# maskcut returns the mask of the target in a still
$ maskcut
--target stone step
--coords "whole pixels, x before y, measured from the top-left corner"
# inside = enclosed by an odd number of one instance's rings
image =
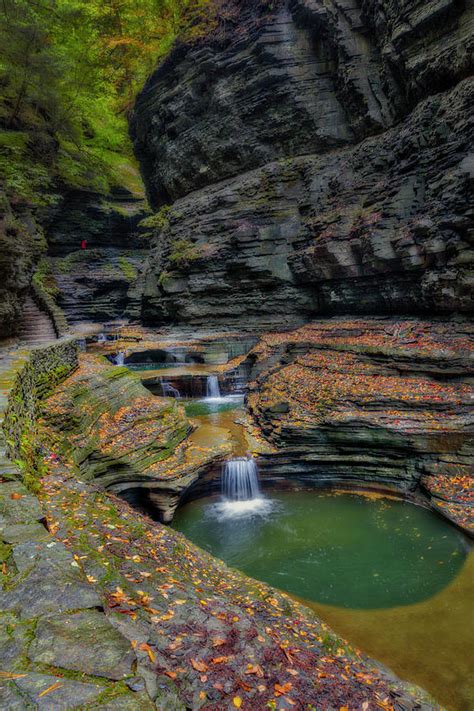
[[[25,300],[22,310],[21,321],[18,327],[18,335],[21,341],[33,345],[38,345],[47,343],[57,338],[51,318],[39,308],[29,295]]]

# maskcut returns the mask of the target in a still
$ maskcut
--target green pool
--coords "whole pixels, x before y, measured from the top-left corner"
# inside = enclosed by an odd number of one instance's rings
[[[215,499],[202,499],[187,504],[177,511],[173,526],[197,544],[247,574],[288,592],[314,609],[342,635],[389,666],[401,676],[423,686],[448,708],[458,710],[472,707],[473,696],[468,650],[473,644],[472,603],[472,561],[467,540],[461,533],[432,512],[401,500],[346,494],[331,494],[307,491],[275,493],[268,496],[265,508],[240,512],[228,511]]]

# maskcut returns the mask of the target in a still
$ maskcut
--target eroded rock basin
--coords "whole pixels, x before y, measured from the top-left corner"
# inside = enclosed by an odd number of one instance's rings
[[[178,509],[173,525],[196,543],[232,566],[288,592],[316,611],[338,632],[386,664],[401,676],[424,687],[445,707],[458,711],[472,707],[474,688],[470,682],[466,649],[473,648],[474,630],[470,608],[472,597],[474,560],[467,538],[432,512],[400,500],[376,496],[314,492],[275,492],[267,495],[273,507],[237,516],[222,515],[216,496],[191,502]]]

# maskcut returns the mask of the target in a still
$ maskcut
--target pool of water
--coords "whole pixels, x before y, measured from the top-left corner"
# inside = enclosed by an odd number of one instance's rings
[[[188,503],[177,511],[173,525],[192,540],[230,565],[292,594],[314,609],[342,635],[389,666],[403,677],[423,686],[448,708],[457,710],[472,708],[472,688],[467,667],[474,637],[472,615],[472,562],[467,541],[463,535],[430,511],[399,500],[346,494],[323,494],[316,492],[285,492],[272,494],[265,508],[228,515],[216,499],[203,499]]]
[[[217,398],[189,399],[181,401],[185,407],[186,414],[191,417],[210,415],[217,415],[221,413],[227,412],[243,408],[244,399],[244,395],[236,394],[234,395],[229,395]]]

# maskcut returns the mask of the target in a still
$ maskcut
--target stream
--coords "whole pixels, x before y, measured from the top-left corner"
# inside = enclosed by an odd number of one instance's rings
[[[185,363],[132,363],[128,367],[139,372],[145,385],[157,395],[178,396],[195,428],[190,438],[200,447],[211,447],[230,434],[232,449],[231,465],[223,465],[221,479],[224,493],[193,500],[190,496],[177,511],[172,525],[195,543],[244,573],[281,589],[315,611],[331,628],[368,654],[381,661],[401,677],[422,686],[450,711],[461,711],[473,707],[474,686],[469,680],[469,649],[474,648],[474,624],[472,614],[474,556],[468,538],[434,512],[395,497],[371,493],[341,493],[317,490],[260,491],[256,466],[249,456],[252,446],[245,423],[244,388],[229,387],[222,373],[213,372],[212,363]],[[256,481],[248,482],[248,473],[255,467]]]

